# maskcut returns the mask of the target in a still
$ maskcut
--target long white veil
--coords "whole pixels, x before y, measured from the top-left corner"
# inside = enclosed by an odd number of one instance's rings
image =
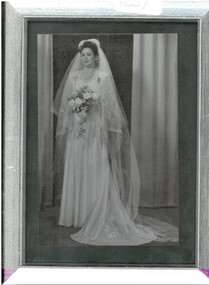
[[[108,74],[108,78],[106,82],[106,89],[113,90],[104,96],[102,103],[102,114],[104,141],[108,149],[109,159],[111,170],[119,185],[118,189],[120,198],[131,220],[139,225],[145,225],[153,230],[159,241],[170,240],[177,241],[177,229],[169,225],[148,217],[141,216],[138,212],[139,208],[140,194],[140,179],[139,168],[129,132],[128,125],[128,121],[120,99],[110,67],[106,57],[102,49],[98,40],[94,39],[87,40],[93,42],[98,46],[99,62],[96,68],[97,72]],[[81,55],[79,51],[69,66],[64,76],[55,98],[53,106],[53,111],[57,118],[56,143],[54,165],[54,177],[57,181],[58,193],[58,197],[61,193],[63,176],[63,172],[65,156],[65,146],[66,138],[72,130],[73,126],[73,121],[72,114],[68,110],[68,100],[73,88],[72,83],[72,78],[76,72],[82,70]],[[84,40],[78,45],[81,46]]]
[[[135,218],[138,212],[140,189],[140,182],[139,171],[136,158],[131,141],[128,128],[128,121],[120,99],[110,67],[106,57],[100,46],[99,41],[95,39],[91,39],[87,41],[93,41],[98,46],[99,59],[99,63],[96,69],[100,72],[108,73],[110,79],[107,83],[114,92],[109,93],[112,95],[106,97],[103,103],[103,120],[105,123],[105,128],[104,132],[108,134],[107,142],[108,144],[108,148],[112,163],[112,167],[117,171],[117,176],[120,182],[121,198],[126,205],[127,209]],[[69,96],[71,87],[70,84],[70,78],[73,73],[82,69],[81,56],[79,51],[70,64],[64,76],[54,100],[53,109],[54,114],[58,117],[57,123],[56,136],[55,167],[55,175],[56,179],[61,180],[58,184],[60,190],[63,176],[63,166],[65,145],[66,135],[72,125],[72,120],[71,116],[67,110]],[[124,183],[129,184],[128,190]],[[83,40],[79,45],[79,46],[83,44]]]

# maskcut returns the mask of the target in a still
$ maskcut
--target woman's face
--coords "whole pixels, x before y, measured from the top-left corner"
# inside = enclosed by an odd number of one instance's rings
[[[82,63],[85,67],[95,67],[95,63],[97,58],[97,56],[95,56],[94,52],[89,48],[85,48],[81,51],[81,55]]]

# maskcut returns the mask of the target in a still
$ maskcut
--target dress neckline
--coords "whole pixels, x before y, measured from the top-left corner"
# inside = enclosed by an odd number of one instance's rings
[[[82,82],[89,83],[94,79],[97,73],[97,72],[96,68],[91,78],[87,79],[89,80],[82,79],[82,70],[80,71],[79,78]]]

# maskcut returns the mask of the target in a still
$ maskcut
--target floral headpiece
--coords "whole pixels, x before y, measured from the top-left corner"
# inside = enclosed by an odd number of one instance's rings
[[[100,48],[100,42],[96,39],[93,38],[93,39],[82,40],[79,44],[78,46],[78,50],[84,43],[84,42],[89,41],[93,43],[98,47],[96,48]]]

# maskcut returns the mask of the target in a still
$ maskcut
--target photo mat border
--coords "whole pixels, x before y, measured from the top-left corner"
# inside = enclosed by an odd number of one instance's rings
[[[15,12],[10,6],[7,10],[7,18],[13,19],[10,23],[6,21],[6,30],[10,33],[6,33],[6,44],[12,56],[10,58],[6,57],[5,82],[5,125],[4,129],[7,142],[5,146],[5,160],[4,187],[8,190],[5,194],[4,201],[5,206],[8,202],[14,208],[10,214],[4,207],[5,213],[5,225],[7,221],[7,226],[12,226],[12,232],[5,234],[4,239],[8,241],[5,244],[5,264],[4,268],[17,268],[23,264],[24,257],[22,257],[22,252],[24,241],[22,241],[24,229],[18,224],[23,225],[24,214],[24,209],[22,200],[24,204],[23,189],[25,186],[24,173],[25,175],[25,158],[24,154],[25,140],[25,119],[26,111],[25,100],[26,88],[24,79],[26,75],[25,60],[25,56],[27,37],[25,33],[29,19],[22,17]],[[193,20],[198,24],[199,32],[198,52],[199,64],[199,93],[199,100],[199,104],[198,108],[199,114],[198,127],[198,167],[197,172],[198,204],[198,228],[196,233],[198,239],[196,260],[195,264],[200,268],[207,268],[208,264],[208,246],[207,242],[208,232],[208,218],[207,205],[209,204],[207,192],[208,186],[207,169],[208,171],[208,159],[209,155],[206,144],[208,136],[207,129],[209,125],[208,111],[208,100],[207,96],[209,88],[207,78],[209,62],[208,51],[209,42],[208,33],[208,15]],[[16,46],[9,45],[9,39],[15,36],[16,41]],[[9,155],[10,151],[14,149],[14,143],[16,146],[16,153],[12,152],[13,157]],[[17,100],[17,96],[13,94],[21,94],[21,101]],[[17,191],[11,192],[18,188],[18,195],[12,195]],[[12,237],[9,243],[6,235]],[[21,58],[17,58],[16,54],[21,54]],[[13,71],[10,66],[15,66]],[[15,121],[11,120],[15,117]],[[172,19],[167,21],[173,21]]]
[[[163,33],[170,33],[178,31],[179,41],[179,63],[186,57],[185,64],[179,66],[179,108],[181,109],[179,118],[180,148],[181,153],[179,162],[181,178],[180,199],[185,202],[180,203],[180,221],[183,217],[190,220],[190,226],[180,232],[181,238],[179,247],[171,246],[156,247],[147,245],[144,247],[104,247],[94,247],[88,246],[76,247],[54,246],[53,250],[49,247],[45,248],[41,247],[38,248],[38,237],[34,235],[35,225],[38,223],[37,218],[33,213],[37,213],[37,204],[34,206],[34,201],[37,201],[37,183],[34,187],[34,175],[37,175],[37,156],[35,150],[38,148],[37,143],[37,131],[35,122],[27,119],[28,125],[28,131],[31,135],[28,139],[32,142],[27,145],[28,153],[25,157],[30,157],[30,162],[34,168],[28,167],[33,175],[29,174],[28,179],[27,189],[30,189],[30,194],[27,199],[26,205],[29,205],[26,215],[29,224],[27,233],[28,237],[28,244],[26,244],[26,253],[28,249],[28,258],[26,263],[33,264],[33,262],[43,265],[45,253],[49,255],[47,257],[55,265],[62,255],[63,264],[69,264],[73,266],[79,265],[86,266],[90,265],[95,266],[98,264],[101,266],[123,266],[127,264],[130,266],[140,266],[143,264],[154,266],[178,266],[183,263],[186,266],[194,266],[195,251],[194,246],[195,238],[194,234],[195,230],[195,173],[196,131],[195,127],[196,117],[196,87],[195,78],[197,77],[195,60],[196,56],[196,42],[197,24],[192,22],[188,25],[177,23],[173,25],[169,25],[160,21],[155,23],[149,23],[145,22],[141,23],[137,21],[124,23],[119,21],[116,23],[110,20],[107,22],[99,22],[97,34],[108,33],[114,34],[122,30],[124,34],[131,33],[158,33],[159,29]],[[61,22],[50,21],[50,25],[44,22],[38,21],[29,23],[28,29],[29,33],[28,52],[28,80],[28,112],[33,119],[39,111],[36,109],[37,79],[36,74],[33,70],[37,70],[36,52],[37,40],[37,35],[40,31],[47,34],[49,30],[57,34],[62,33],[66,30],[66,34],[78,34],[78,32],[84,30],[88,34],[95,31],[95,21],[87,19],[82,21],[71,21],[70,24]],[[190,113],[189,121],[192,121],[193,128],[189,139],[184,135],[185,123],[188,119],[187,114]],[[184,68],[188,71],[188,65],[192,63],[195,65],[191,69],[192,83],[188,84],[189,83],[183,73]],[[189,104],[184,97],[185,90],[191,95],[190,102],[191,111],[183,112],[182,106],[186,107]],[[187,198],[184,193],[190,194],[190,204],[186,205]],[[192,189],[191,193],[188,192],[188,186]],[[187,50],[191,44],[189,56]],[[187,144],[187,150],[183,149],[185,144]],[[113,25],[115,30],[111,33]],[[127,23],[130,27],[126,30]],[[84,28],[87,22],[88,28]],[[191,115],[192,111],[194,115],[194,119]],[[192,152],[195,154],[190,158]],[[33,261],[34,258],[40,261]],[[186,187],[186,191],[182,188]]]

